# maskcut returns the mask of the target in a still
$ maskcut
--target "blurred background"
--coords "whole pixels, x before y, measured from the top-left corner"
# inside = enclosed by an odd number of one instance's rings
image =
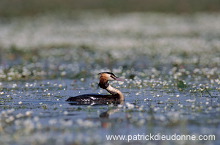
[[[121,71],[130,70],[130,68],[141,71],[148,69],[155,68],[166,74],[173,67],[184,67],[190,69],[197,67],[202,68],[207,67],[219,66],[220,31],[220,12],[220,0],[0,0],[0,75],[0,79],[7,80],[13,79],[30,78],[37,76],[43,77],[44,76],[55,78],[59,77],[78,78],[82,74],[94,76],[91,71],[98,72],[103,68],[111,71],[115,68],[122,68]],[[24,75],[25,69],[29,72]],[[17,74],[9,73],[16,71]]]
[[[26,144],[37,145],[45,145],[67,144],[72,145],[89,144],[118,144],[124,145],[128,142],[106,142],[105,134],[124,134],[161,133],[169,135],[176,134],[216,135],[216,139],[220,139],[220,103],[219,99],[220,89],[220,0],[0,0],[0,111],[0,133],[0,145],[22,145]],[[114,106],[71,106],[64,101],[71,96],[90,93],[105,93],[97,88],[98,72],[111,71],[127,80],[121,84],[115,82],[113,86],[119,87],[126,97],[126,106],[121,107],[120,111],[116,113],[108,119],[98,117],[100,113]],[[146,142],[152,145],[165,145],[169,144],[184,145],[220,145],[219,141],[190,140],[176,141],[171,140],[167,142],[158,141]],[[101,124],[106,120],[110,128],[102,128]],[[130,144],[147,144],[139,141]]]
[[[16,16],[33,15],[46,12],[70,12],[78,10],[104,10],[113,13],[121,12],[142,11],[167,12],[182,13],[188,13],[206,11],[211,12],[220,10],[220,0],[144,0],[146,1],[140,0],[84,0],[9,0],[0,0],[0,16]]]

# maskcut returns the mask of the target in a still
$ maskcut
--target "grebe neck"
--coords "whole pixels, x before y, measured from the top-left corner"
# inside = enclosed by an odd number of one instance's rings
[[[110,94],[115,95],[119,95],[120,102],[121,101],[125,100],[124,99],[124,96],[122,92],[119,90],[113,87],[109,84],[108,87],[105,88]]]

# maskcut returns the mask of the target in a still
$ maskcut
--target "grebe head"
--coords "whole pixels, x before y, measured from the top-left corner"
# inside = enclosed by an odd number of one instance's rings
[[[108,81],[112,81],[115,80],[120,81],[124,81],[124,80],[120,78],[115,76],[113,73],[109,72],[102,72],[98,74],[100,75],[100,77],[99,86],[104,89],[106,89],[109,85]]]
[[[116,80],[119,81],[124,81],[124,80],[114,75],[113,73],[109,72],[101,72],[100,74],[99,72],[100,78],[100,82],[101,80],[110,81]]]

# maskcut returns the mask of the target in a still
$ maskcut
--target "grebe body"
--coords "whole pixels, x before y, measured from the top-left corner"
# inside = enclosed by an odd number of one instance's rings
[[[103,72],[98,74],[100,75],[99,87],[108,91],[111,95],[93,94],[85,94],[73,97],[68,98],[66,101],[71,102],[70,104],[104,104],[115,103],[119,103],[122,101],[124,101],[124,96],[122,92],[115,88],[111,86],[108,82],[109,81],[117,80],[118,81],[123,81],[123,79],[116,77],[113,73],[107,72]]]
[[[120,100],[118,95],[109,95],[93,94],[82,94],[84,95],[80,95],[75,97],[71,97],[66,100],[67,101],[72,105],[99,105],[116,104],[120,104],[121,101]]]

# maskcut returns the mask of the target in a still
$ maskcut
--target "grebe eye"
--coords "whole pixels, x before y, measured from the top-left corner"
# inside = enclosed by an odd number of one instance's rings
[[[116,79],[116,76],[112,75],[110,76],[114,79]]]

